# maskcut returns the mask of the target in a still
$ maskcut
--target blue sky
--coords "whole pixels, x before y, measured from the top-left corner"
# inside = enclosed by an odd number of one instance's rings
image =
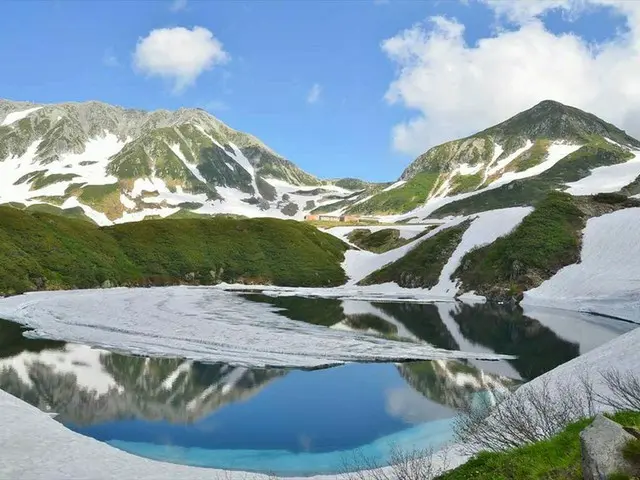
[[[3,1],[0,28],[5,41],[0,43],[0,97],[41,102],[99,100],[128,107],[147,109],[190,107],[203,107],[234,128],[251,133],[306,170],[323,177],[355,176],[371,180],[394,180],[415,155],[433,143],[473,132],[526,107],[535,99],[545,98],[546,90],[519,101],[502,102],[499,94],[482,93],[498,107],[463,108],[459,95],[445,106],[436,103],[450,95],[457,76],[445,83],[429,89],[416,97],[412,90],[428,68],[447,68],[448,53],[436,58],[434,53],[420,53],[415,59],[394,60],[381,43],[418,24],[419,31],[428,36],[431,28],[424,20],[436,16],[449,18],[464,26],[465,49],[473,53],[480,40],[525,28],[519,20],[497,18],[495,9],[478,2],[442,2],[352,0],[348,1],[183,1],[173,9],[173,1]],[[228,61],[202,72],[193,83],[177,93],[169,80],[137,71],[132,62],[137,43],[155,29],[196,26],[208,29],[230,57]],[[577,34],[586,46],[595,46],[614,39],[625,29],[625,12],[597,7],[572,17],[564,10],[546,10],[538,16],[551,40],[569,32]],[[417,114],[420,125],[408,129],[406,143],[394,126],[410,123]],[[395,80],[402,84],[394,104],[384,98],[387,91]],[[570,85],[563,90],[551,83],[550,93],[576,90]],[[308,100],[313,85],[318,85],[315,103]],[[432,45],[437,38],[422,39],[420,45]],[[532,53],[522,51],[523,63]],[[464,93],[470,86],[456,85]],[[471,63],[463,54],[456,59]]]

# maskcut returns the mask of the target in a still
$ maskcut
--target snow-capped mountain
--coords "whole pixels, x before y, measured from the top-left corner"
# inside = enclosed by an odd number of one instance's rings
[[[406,218],[415,215],[427,216],[442,205],[490,191],[503,187],[517,181],[544,178],[536,190],[545,193],[588,176],[590,169],[622,163],[634,157],[640,150],[640,142],[616,127],[591,114],[554,101],[543,101],[537,105],[499,124],[466,138],[448,142],[430,149],[408,166],[397,182],[378,193],[343,209],[348,213],[391,215],[406,214]],[[526,192],[518,201],[485,202],[476,212],[494,208],[533,204],[537,200],[531,192]],[[449,214],[472,213],[467,208],[443,212]]]
[[[253,216],[269,216],[300,219],[305,213],[317,207],[353,195],[354,191],[362,190],[367,184],[353,179],[322,181],[307,173],[273,151],[253,136],[232,129],[201,109],[160,110],[151,112],[125,109],[98,102],[51,104],[46,105],[0,100],[0,203],[11,203],[28,207],[35,204],[48,204],[71,212],[82,208],[82,213],[102,225],[159,216],[220,213]]]

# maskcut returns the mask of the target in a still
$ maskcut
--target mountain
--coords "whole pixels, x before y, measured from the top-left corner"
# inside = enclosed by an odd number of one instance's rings
[[[88,217],[102,225],[157,216],[224,213],[251,216],[271,216],[285,218],[300,218],[307,212],[321,205],[334,202],[365,188],[369,184],[353,179],[323,181],[302,170],[251,135],[234,130],[201,109],[160,110],[151,112],[127,109],[98,102],[43,104],[0,100],[0,171],[2,178],[0,202],[26,207],[42,204],[60,208],[67,214]]]
[[[468,137],[448,142],[430,149],[410,164],[395,184],[365,201],[347,208],[347,213],[382,214],[403,214],[434,201],[442,204],[444,199],[461,197],[510,183],[515,180],[534,177],[567,159],[592,158],[587,162],[573,162],[569,168],[539,187],[546,192],[562,186],[566,182],[575,181],[587,175],[592,168],[620,163],[633,157],[632,151],[640,150],[640,142],[616,127],[591,114],[554,101],[547,100],[499,124]],[[521,202],[491,205],[492,208],[533,203],[537,199],[525,195]],[[471,212],[446,211],[447,214],[467,213]],[[488,208],[481,208],[475,211],[482,211]]]

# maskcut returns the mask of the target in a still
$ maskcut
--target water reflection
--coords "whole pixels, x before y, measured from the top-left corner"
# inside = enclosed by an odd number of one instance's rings
[[[272,304],[293,321],[305,321],[337,329],[355,330],[425,342],[441,348],[516,354],[511,363],[445,360],[399,364],[351,364],[324,370],[267,369],[239,367],[225,364],[205,364],[177,358],[149,358],[90,348],[89,346],[24,338],[22,327],[0,319],[0,388],[48,412],[57,414],[56,419],[74,430],[136,454],[167,461],[222,468],[277,472],[280,476],[339,472],[345,452],[364,448],[381,463],[388,461],[391,443],[436,447],[451,437],[451,422],[457,411],[475,392],[509,389],[552,368],[632,327],[612,320],[593,322],[575,315],[568,319],[546,313],[542,322],[532,313],[490,305],[392,303],[275,297],[251,294],[245,298]]]
[[[497,353],[516,355],[517,359],[500,362],[469,362],[477,367],[488,369],[494,373],[524,380],[530,380],[633,328],[633,324],[597,317],[597,322],[592,315],[558,311],[533,311],[526,316],[520,307],[491,304],[479,304],[471,305],[459,302],[425,304],[397,302],[375,302],[329,299],[314,299],[299,297],[271,297],[261,294],[245,294],[244,298],[254,301],[268,303],[282,309],[280,313],[293,320],[323,325],[339,329],[357,330],[425,342],[436,347],[454,350]]]

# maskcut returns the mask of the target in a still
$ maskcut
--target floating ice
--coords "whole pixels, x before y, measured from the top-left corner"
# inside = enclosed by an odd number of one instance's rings
[[[168,288],[91,290],[58,292],[39,292],[0,300],[0,317],[25,324],[34,329],[28,336],[58,339],[147,355],[180,357],[207,362],[221,362],[245,366],[287,366],[309,368],[340,364],[345,362],[423,360],[454,358],[502,359],[511,357],[493,354],[459,352],[434,348],[425,344],[396,341],[354,332],[346,332],[291,320],[277,314],[277,307],[248,301],[237,295],[220,289],[201,287],[166,287]]]

